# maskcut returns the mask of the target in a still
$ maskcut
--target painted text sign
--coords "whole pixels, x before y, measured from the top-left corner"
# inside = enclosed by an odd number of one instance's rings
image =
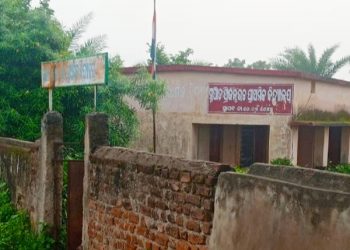
[[[209,113],[230,113],[253,114],[292,114],[293,96],[293,84],[225,84],[209,83],[209,105],[208,109]]]
[[[48,62],[44,62],[41,64],[42,82],[42,87],[47,88],[61,87],[83,85],[88,85],[105,84],[107,80],[107,76],[108,58],[107,53],[94,56],[63,61]]]

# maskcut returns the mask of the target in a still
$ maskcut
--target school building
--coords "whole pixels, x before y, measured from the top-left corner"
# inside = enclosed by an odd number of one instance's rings
[[[157,67],[158,77],[166,81],[167,93],[162,100],[156,116],[157,146],[157,153],[174,155],[191,159],[197,159],[221,162],[233,165],[248,166],[254,162],[268,162],[274,159],[287,157],[295,164],[306,167],[320,167],[339,163],[350,162],[350,82],[336,79],[324,79],[314,75],[298,72],[274,70],[264,70],[186,65],[166,65]],[[151,112],[139,110],[140,124],[140,136],[132,146],[137,149],[151,151],[153,143],[152,116]],[[124,74],[135,74],[136,68],[124,68]]]

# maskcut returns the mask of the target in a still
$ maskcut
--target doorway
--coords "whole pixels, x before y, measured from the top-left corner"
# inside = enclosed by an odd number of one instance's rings
[[[342,127],[330,127],[329,130],[329,139],[328,158],[328,164],[331,165],[336,165],[340,164],[341,148],[341,137]]]
[[[269,126],[257,125],[252,126],[241,126],[241,133],[240,140],[241,147],[240,154],[240,166],[246,167],[251,165],[255,162],[259,162],[268,163],[269,134]]]

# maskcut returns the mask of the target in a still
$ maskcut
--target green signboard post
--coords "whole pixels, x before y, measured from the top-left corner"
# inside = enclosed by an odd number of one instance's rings
[[[42,87],[48,89],[49,93],[49,110],[52,111],[52,90],[56,87],[67,87],[71,86],[92,85],[94,86],[94,106],[96,111],[97,102],[96,104],[97,96],[97,85],[107,84],[108,78],[108,53],[104,53],[88,57],[67,60],[46,62],[42,62],[41,67]]]

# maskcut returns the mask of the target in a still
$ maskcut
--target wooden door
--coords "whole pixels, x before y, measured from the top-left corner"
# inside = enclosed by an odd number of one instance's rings
[[[328,159],[328,163],[332,165],[336,165],[340,163],[341,147],[341,135],[342,127],[330,127],[329,130],[329,140]]]
[[[298,129],[298,150],[297,165],[304,167],[308,167],[313,168],[314,166],[314,147],[315,135],[315,131],[314,127],[306,126],[300,126]]]
[[[212,161],[217,162],[221,162],[222,160],[222,142],[223,130],[223,126],[221,125],[211,125],[210,128],[210,136],[209,155],[209,160]]]

